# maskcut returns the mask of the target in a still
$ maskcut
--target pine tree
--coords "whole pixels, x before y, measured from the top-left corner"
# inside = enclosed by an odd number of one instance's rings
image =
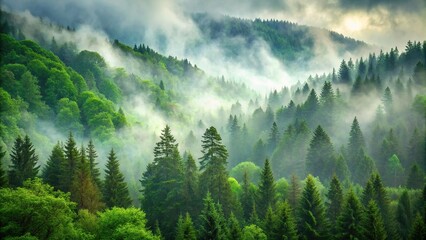
[[[240,199],[241,204],[243,212],[243,218],[246,220],[248,220],[252,211],[254,199],[254,195],[250,189],[250,184],[247,172],[244,172],[243,182],[242,187],[242,191]]]
[[[363,219],[363,211],[362,206],[354,193],[352,189],[351,189],[346,197],[345,204],[338,219],[338,225],[337,229],[338,229],[337,239],[343,239],[341,240],[350,239],[362,239],[364,231],[362,223]]]
[[[100,171],[98,167],[97,168],[98,162],[97,164],[96,159],[98,156],[93,143],[92,139],[90,139],[88,144],[87,147],[86,152],[89,163],[91,175],[94,181],[99,189],[102,189],[102,182],[100,178]]]
[[[228,222],[228,235],[227,239],[238,240],[242,240],[242,230],[240,225],[237,219],[233,213],[231,213]]]
[[[82,147],[79,153],[78,160],[74,174],[72,178],[72,182],[70,188],[71,195],[71,199],[76,202],[79,209],[87,209],[90,213],[95,213],[100,210],[104,207],[104,203],[101,201],[102,197],[101,193],[94,182],[90,174],[90,168],[89,164],[85,155],[85,149]]]
[[[394,219],[391,215],[389,211],[389,207],[390,201],[387,194],[380,176],[377,172],[376,174],[373,174],[370,180],[372,183],[374,196],[374,200],[375,200],[379,208],[381,214],[384,220],[386,231],[388,235],[388,237],[392,239],[395,238],[395,232]]]
[[[400,238],[405,240],[408,239],[409,235],[410,228],[412,223],[412,213],[410,201],[409,196],[407,191],[405,190],[400,197],[398,203],[396,214],[397,229]]]
[[[312,139],[309,146],[307,155],[306,164],[306,171],[315,176],[319,176],[323,180],[330,178],[332,171],[334,167],[335,157],[334,149],[329,137],[322,128],[321,126],[318,126],[315,131]]]
[[[2,147],[0,144],[0,188],[3,188],[8,186],[8,180],[7,175],[3,168],[3,159],[6,153],[7,152],[3,152]]]
[[[426,229],[425,224],[420,215],[418,214],[417,214],[410,232],[409,239],[412,240],[425,240],[426,238]]]
[[[79,160],[79,153],[73,136],[71,132],[70,132],[66,143],[64,147],[65,160],[66,160],[62,167],[61,171],[62,173],[61,179],[60,190],[64,192],[69,192],[71,187],[72,182],[75,171],[76,171]]]
[[[349,67],[348,66],[344,60],[342,60],[339,70],[338,75],[338,81],[341,83],[351,83],[352,81]]]
[[[362,133],[357,119],[356,116],[353,121],[349,135],[349,140],[347,149],[348,155],[348,168],[351,169],[355,169],[359,164],[360,159],[357,157],[359,157],[359,153],[362,149],[366,147],[366,144]]]
[[[175,226],[179,216],[182,203],[183,164],[178,150],[176,141],[172,134],[169,126],[166,126],[160,137],[160,141],[156,143],[154,150],[154,161],[148,164],[147,169],[143,174],[141,182],[143,197],[141,202],[142,208],[145,210],[149,226],[153,226],[157,220],[166,239],[172,238]]]
[[[274,207],[276,199],[276,192],[275,183],[271,168],[268,159],[266,159],[264,165],[264,167],[261,173],[261,177],[258,189],[258,195],[257,193],[258,199],[257,204],[258,204],[257,208],[259,212],[259,216],[264,217],[269,206],[270,207]]]
[[[364,231],[363,237],[364,239],[375,240],[384,240],[388,237],[387,236],[382,218],[380,212],[376,203],[374,200],[370,200],[368,204],[365,211],[365,217],[363,221],[363,225]]]
[[[268,207],[264,218],[261,225],[264,232],[268,238],[268,239],[272,239],[273,235],[273,230],[274,232],[273,226],[274,228],[275,215],[271,207]]]
[[[412,189],[421,189],[424,183],[424,174],[422,170],[416,164],[412,166],[410,172],[408,176],[407,183],[407,188]]]
[[[280,140],[280,134],[276,122],[273,122],[269,135],[268,144],[268,149],[270,154],[272,155],[272,153],[278,144]]]
[[[332,226],[336,226],[336,224],[337,220],[340,215],[342,209],[343,201],[343,194],[340,182],[336,176],[333,176],[332,180],[331,180],[329,189],[326,195],[328,200],[328,202],[326,202],[327,210],[327,215],[330,220],[332,224]]]
[[[11,155],[11,162],[12,164],[8,173],[9,177],[9,182],[10,186],[15,187],[22,186],[23,182],[28,178],[32,179],[36,177],[39,170],[39,166],[37,166],[38,157],[35,153],[35,150],[27,134],[23,140],[19,135],[15,140]]]
[[[297,176],[293,175],[292,174],[290,186],[289,193],[287,198],[288,202],[293,210],[294,211],[297,209],[301,192],[301,190],[299,182],[297,178]]]
[[[372,174],[370,179],[367,181],[366,185],[363,190],[362,196],[362,200],[361,200],[364,207],[367,207],[369,203],[371,200],[375,201],[375,195],[374,190],[375,192],[373,185],[374,178],[374,174]]]
[[[44,168],[43,167],[42,175],[44,182],[45,182],[52,186],[56,189],[60,189],[61,184],[62,168],[62,167],[65,163],[65,158],[64,154],[63,149],[59,142],[54,146],[54,147]]]
[[[199,203],[198,174],[198,170],[194,159],[190,153],[189,153],[184,164],[184,172],[183,189],[182,198],[183,196],[184,211],[188,212],[190,215],[194,216],[198,210]]]
[[[302,193],[301,199],[299,202],[300,204],[298,216],[298,226],[299,232],[301,239],[329,239],[329,229],[328,222],[325,215],[325,210],[319,193],[315,185],[314,178],[312,175],[308,175],[305,186]]]
[[[196,231],[194,227],[193,223],[189,214],[187,212],[184,219],[180,214],[177,225],[177,229],[176,240],[196,240]]]
[[[277,210],[273,224],[273,235],[272,233],[273,238],[270,239],[283,239],[294,240],[298,239],[297,234],[297,229],[295,221],[294,221],[291,208],[287,202],[283,202],[278,205]]]
[[[198,228],[199,229],[199,233],[198,238],[202,240],[207,240],[220,239],[222,228],[221,230],[220,222],[220,218],[210,193],[208,191],[207,194],[203,201],[204,201],[204,206],[199,219],[200,225]]]
[[[217,131],[214,127],[210,127],[205,132],[202,138],[202,156],[200,159],[200,169],[202,172],[200,178],[200,185],[201,195],[210,192],[213,199],[222,205],[226,214],[230,213],[232,209],[232,194],[228,179],[228,173],[226,169],[228,153],[225,147],[221,142],[221,138]]]
[[[105,176],[103,192],[103,198],[105,203],[108,208],[116,207],[120,207],[125,208],[131,206],[131,201],[128,190],[127,185],[124,179],[124,175],[120,171],[119,166],[119,162],[116,157],[116,155],[113,149],[111,149],[106,166],[105,172]]]

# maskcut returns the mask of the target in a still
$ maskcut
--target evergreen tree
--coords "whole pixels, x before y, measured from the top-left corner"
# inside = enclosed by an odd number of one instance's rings
[[[249,219],[252,212],[253,205],[254,199],[254,194],[250,189],[250,185],[249,178],[246,170],[244,173],[242,188],[242,191],[240,199],[241,204],[243,212],[243,217],[246,221],[247,220]]]
[[[369,203],[371,200],[375,201],[375,195],[374,190],[375,192],[373,185],[374,178],[374,174],[370,175],[373,176],[367,181],[366,185],[363,190],[362,197],[362,205],[363,203],[364,207],[367,207]]]
[[[336,226],[336,224],[337,220],[340,215],[342,209],[343,201],[343,194],[340,182],[336,176],[333,176],[332,180],[331,180],[329,189],[326,195],[328,200],[326,203],[327,211],[327,215],[330,220],[332,224],[332,226]]]
[[[44,168],[43,167],[42,175],[44,182],[45,182],[52,186],[56,189],[60,189],[61,180],[62,172],[61,170],[63,165],[65,164],[65,158],[63,150],[59,142],[54,146],[54,147]]]
[[[116,155],[113,149],[111,149],[106,166],[105,173],[105,177],[103,191],[103,198],[105,203],[108,208],[116,207],[120,207],[125,208],[131,206],[131,200],[129,194],[128,188],[123,175],[120,171],[119,166],[119,162],[116,157]]]
[[[252,155],[253,161],[257,166],[261,166],[262,165],[262,161],[267,157],[266,148],[266,146],[261,138],[255,143],[255,144],[253,148],[253,153]]]
[[[422,170],[416,164],[412,166],[410,172],[408,176],[407,183],[407,188],[412,189],[421,189],[424,183],[424,174]]]
[[[362,239],[364,231],[362,223],[363,219],[363,211],[362,206],[354,193],[352,189],[351,189],[346,197],[345,204],[338,219],[338,228],[337,239],[343,239],[341,240],[350,239]]]
[[[272,236],[274,236],[270,239],[278,239],[276,240],[283,239],[294,240],[298,239],[297,234],[297,229],[295,221],[294,221],[291,208],[287,202],[283,202],[278,205],[277,210],[273,223],[273,232]]]
[[[194,227],[193,223],[189,214],[187,212],[184,219],[180,214],[177,225],[177,229],[176,240],[196,240],[196,231]]]
[[[355,158],[356,164],[352,169],[352,176],[353,182],[364,184],[368,181],[369,176],[376,171],[376,167],[373,159],[366,154],[363,148],[358,152],[358,156]]]
[[[315,131],[312,139],[309,146],[307,155],[306,164],[306,172],[313,174],[315,176],[319,176],[323,180],[327,179],[331,177],[332,170],[334,167],[335,158],[334,149],[329,137],[322,128],[321,126],[318,126]]]
[[[100,171],[98,167],[97,168],[98,162],[97,164],[96,159],[98,156],[93,143],[92,139],[90,139],[87,147],[86,152],[89,163],[91,175],[94,181],[99,189],[102,189],[102,183],[100,177]]]
[[[79,161],[79,153],[73,136],[71,132],[70,132],[66,143],[64,147],[65,161],[63,165],[61,170],[62,174],[61,178],[60,190],[64,192],[69,192],[70,190],[74,174],[77,168],[77,165]]]
[[[271,207],[268,207],[267,211],[266,212],[265,216],[262,222],[262,228],[264,232],[269,239],[272,239],[273,231],[273,225],[275,220],[275,216]]]
[[[3,152],[2,147],[0,144],[0,188],[6,187],[8,186],[8,182],[7,175],[3,168],[3,159],[6,153],[7,152]]]
[[[90,213],[95,213],[100,210],[104,207],[104,203],[101,202],[102,196],[100,191],[97,187],[92,178],[90,174],[90,168],[89,164],[85,155],[85,149],[82,147],[78,157],[78,161],[72,178],[72,182],[70,188],[71,196],[71,200],[77,203],[78,209],[87,209]]]
[[[410,228],[412,223],[412,213],[410,201],[409,196],[407,191],[405,190],[400,197],[398,203],[396,214],[397,229],[400,238],[405,240],[408,239],[409,235]]]
[[[200,185],[201,195],[210,192],[213,199],[222,205],[226,214],[230,213],[233,205],[232,202],[232,194],[228,179],[228,173],[226,169],[228,153],[225,147],[221,142],[221,138],[217,131],[214,127],[210,127],[205,132],[202,138],[202,156],[200,159],[200,169],[202,172],[200,178]]]
[[[258,195],[257,193],[258,199],[257,204],[258,204],[257,208],[260,216],[263,218],[265,215],[268,208],[269,207],[274,207],[276,199],[276,190],[275,183],[271,168],[268,159],[266,159],[264,165],[264,167],[261,173],[261,177],[258,189]]]
[[[37,166],[38,157],[35,153],[35,150],[27,134],[23,140],[19,135],[15,140],[11,155],[11,162],[12,164],[8,173],[9,177],[9,182],[10,186],[15,187],[22,186],[23,182],[28,178],[32,179],[36,177],[39,170],[39,166]]]
[[[184,211],[188,212],[190,215],[195,216],[198,209],[199,203],[198,174],[198,170],[194,159],[190,153],[189,153],[184,164],[184,172],[183,189],[182,198],[183,196]]]
[[[143,196],[141,202],[142,207],[146,213],[149,226],[154,226],[155,221],[159,222],[161,231],[163,232],[166,239],[171,239],[180,213],[182,202],[182,196],[183,168],[182,160],[178,151],[176,140],[172,135],[169,125],[162,131],[159,141],[154,148],[154,161],[148,164],[147,169],[143,174],[141,182]]]
[[[409,239],[412,240],[425,240],[426,238],[426,229],[425,224],[420,215],[418,214],[417,214],[410,232]]]
[[[237,219],[233,213],[231,213],[229,218],[228,221],[228,235],[227,239],[238,240],[242,240],[242,230],[240,225]]]
[[[198,238],[202,240],[211,240],[216,239],[216,240],[220,239],[221,234],[222,230],[220,224],[220,218],[210,193],[208,191],[207,194],[203,201],[204,201],[204,206],[200,216],[199,222],[200,222]]]
[[[351,169],[355,169],[359,164],[359,153],[362,149],[366,147],[366,144],[362,133],[357,119],[356,116],[353,121],[349,135],[349,141],[347,149],[348,157],[347,156],[348,162],[348,168]]]
[[[377,205],[374,200],[370,200],[368,204],[365,211],[365,216],[363,221],[364,235],[363,233],[364,239],[375,240],[384,240],[388,237],[387,236],[382,218]]]
[[[330,82],[325,81],[321,91],[320,97],[321,111],[321,122],[325,128],[331,128],[334,122],[335,102],[335,96],[333,91],[331,82]]]
[[[304,118],[307,122],[311,123],[314,118],[315,113],[319,110],[320,104],[316,93],[314,89],[312,89],[307,99],[304,103],[302,108],[304,116]]]
[[[312,175],[308,175],[305,186],[302,193],[299,210],[298,217],[298,226],[299,232],[301,239],[329,239],[329,229],[328,222],[325,215],[325,210],[319,193],[315,185],[314,178]]]
[[[301,190],[299,182],[297,178],[297,176],[293,175],[292,174],[290,186],[289,193],[287,198],[288,202],[293,210],[294,211],[297,209],[301,192]]]
[[[268,149],[270,154],[272,155],[272,153],[278,144],[280,140],[280,135],[277,124],[274,121],[273,123],[269,134],[268,145]]]
[[[349,67],[348,66],[344,60],[342,60],[338,73],[338,81],[341,83],[351,83],[352,81]]]

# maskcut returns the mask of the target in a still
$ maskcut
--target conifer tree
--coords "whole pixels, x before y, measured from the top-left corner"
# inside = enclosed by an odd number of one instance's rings
[[[264,165],[264,167],[261,173],[260,184],[259,182],[258,192],[257,197],[258,195],[257,207],[259,214],[262,218],[264,217],[269,206],[270,207],[274,207],[276,199],[276,190],[275,183],[272,171],[268,159],[266,159]]]
[[[362,149],[366,147],[365,141],[357,119],[356,116],[353,121],[349,135],[349,140],[347,149],[348,155],[348,168],[351,169],[356,169],[354,168],[358,166],[360,160],[359,159],[359,153]]]
[[[262,222],[262,228],[268,239],[272,239],[273,235],[274,227],[275,215],[272,209],[273,208],[269,206],[267,210],[264,218]]]
[[[9,177],[9,182],[10,186],[15,187],[22,186],[23,182],[28,178],[32,179],[36,177],[39,170],[39,166],[37,166],[38,157],[35,153],[35,150],[28,135],[26,135],[23,140],[19,135],[15,140],[11,155],[11,162],[12,164],[8,173]]]
[[[333,176],[332,180],[331,180],[329,189],[326,195],[328,200],[328,202],[326,202],[327,210],[327,215],[330,220],[332,224],[332,226],[336,226],[336,224],[337,220],[340,215],[342,209],[343,201],[343,194],[340,182],[336,176]]]
[[[409,239],[412,240],[425,240],[426,238],[426,228],[425,224],[420,215],[421,214],[417,214],[410,232]]]
[[[3,152],[2,147],[0,144],[0,188],[7,187],[8,185],[8,181],[6,173],[3,168],[3,159],[6,153],[7,152]]]
[[[77,168],[77,166],[79,161],[80,155],[76,146],[76,143],[73,136],[71,132],[70,132],[66,143],[64,147],[65,161],[65,165],[64,163],[61,170],[62,174],[61,178],[61,184],[60,190],[61,190],[65,192],[69,192],[70,190],[73,179],[74,174]]]
[[[301,239],[329,239],[329,228],[327,219],[325,215],[325,210],[319,193],[315,185],[314,178],[312,175],[308,175],[305,186],[303,190],[300,202],[298,216],[298,226],[299,232]]]
[[[346,197],[345,203],[340,215],[338,219],[338,226],[337,239],[343,239],[341,240],[350,239],[362,239],[364,231],[362,223],[363,219],[363,211],[362,206],[354,193],[352,189],[351,189]]]
[[[287,202],[283,202],[278,205],[273,224],[273,235],[272,233],[273,238],[270,239],[283,239],[294,240],[298,239],[297,236],[297,229],[295,221],[294,221],[291,208]]]
[[[44,168],[43,167],[42,175],[44,182],[45,182],[52,186],[56,189],[60,189],[61,180],[62,172],[62,167],[65,163],[65,158],[63,150],[59,142],[54,146],[54,147]]]
[[[111,149],[106,166],[105,172],[105,176],[103,192],[103,198],[105,203],[108,208],[116,207],[120,207],[125,208],[131,206],[131,200],[129,194],[128,188],[123,175],[120,171],[119,166],[119,162],[116,157],[116,155],[113,149]]]
[[[276,123],[277,122],[273,122],[269,135],[268,144],[268,149],[270,154],[272,155],[272,153],[278,144],[280,140],[280,135],[278,127]]]
[[[226,239],[238,240],[242,240],[242,230],[237,218],[235,216],[233,213],[231,213],[228,222],[228,238]]]
[[[409,235],[410,228],[412,223],[412,211],[409,196],[407,191],[405,190],[400,197],[398,203],[396,214],[396,218],[398,234],[400,238],[405,240],[408,239]]]
[[[375,240],[384,240],[388,237],[387,236],[382,218],[379,210],[377,205],[374,200],[370,200],[368,204],[365,211],[365,216],[363,221],[364,235],[363,233],[364,239]]]
[[[210,193],[208,191],[207,194],[203,201],[204,201],[204,206],[200,216],[199,222],[200,222],[198,238],[202,240],[219,239],[222,233],[222,230],[220,224],[220,218]]]
[[[222,143],[221,138],[217,131],[214,127],[210,127],[205,132],[202,138],[202,156],[200,159],[200,169],[202,172],[200,178],[200,185],[201,195],[210,192],[213,199],[221,204],[226,214],[230,214],[232,207],[232,194],[228,179],[228,173],[226,169],[228,153],[225,147]]]
[[[194,216],[198,209],[199,203],[198,174],[198,170],[194,159],[190,153],[189,153],[186,158],[184,165],[184,172],[183,189],[182,198],[183,196],[184,211],[188,212],[190,215]]]
[[[101,193],[94,182],[90,174],[90,168],[89,164],[85,155],[85,150],[83,147],[79,153],[78,159],[72,180],[70,188],[71,195],[71,199],[76,202],[79,209],[87,209],[90,213],[95,213],[100,210],[104,207],[104,203],[101,201],[102,197]]]
[[[196,231],[194,227],[193,223],[189,214],[190,213],[186,213],[185,218],[182,217],[182,215],[180,215],[178,220],[177,227],[176,240],[196,240]]]
[[[424,183],[424,173],[416,164],[412,166],[410,172],[408,176],[407,183],[407,188],[412,189],[421,189]]]
[[[98,162],[97,164],[96,159],[98,156],[93,143],[92,139],[90,139],[86,149],[86,152],[89,163],[90,169],[91,174],[94,181],[99,189],[102,189],[102,182],[100,178],[100,171],[98,167],[97,168]]]
[[[319,176],[321,180],[330,179],[332,171],[334,167],[335,159],[334,149],[329,137],[322,128],[321,126],[318,126],[315,131],[312,139],[309,146],[307,155],[306,164],[306,171],[311,174],[315,176]]]
[[[362,197],[362,199],[361,200],[364,207],[367,207],[370,201],[373,200],[374,202],[375,198],[375,197],[373,185],[374,175],[372,174],[370,179],[367,181],[366,185],[363,190]]]
[[[249,219],[252,212],[253,205],[254,199],[254,195],[250,189],[250,185],[249,178],[247,172],[248,171],[245,171],[243,177],[242,191],[240,199],[241,204],[243,213],[243,217],[246,221],[247,220]]]
[[[141,182],[143,195],[141,204],[146,213],[149,226],[154,226],[155,221],[159,222],[160,228],[166,239],[171,239],[179,216],[182,203],[183,163],[178,150],[176,141],[172,134],[169,126],[166,126],[160,136],[160,141],[156,143],[154,150],[154,161],[148,164],[147,169],[143,174]]]
[[[299,182],[296,175],[292,175],[291,180],[289,192],[287,199],[290,205],[294,212],[298,207],[299,199],[300,198],[301,190]]]

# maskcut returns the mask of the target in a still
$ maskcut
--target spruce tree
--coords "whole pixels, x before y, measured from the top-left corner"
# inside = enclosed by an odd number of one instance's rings
[[[350,239],[362,239],[364,230],[362,223],[363,219],[363,210],[362,206],[352,189],[351,189],[346,197],[345,203],[340,215],[338,219],[337,235],[337,239],[343,239],[341,240]]]
[[[278,144],[280,140],[280,135],[278,127],[276,123],[277,122],[273,122],[269,135],[268,142],[268,146],[269,154],[273,155],[272,154]]]
[[[374,176],[373,174],[369,181],[367,181],[366,185],[363,190],[362,197],[361,201],[364,207],[367,207],[369,203],[371,200],[375,201],[375,195],[373,186],[373,182],[374,178],[373,177]]]
[[[228,238],[226,239],[238,240],[242,240],[242,230],[240,225],[237,219],[233,213],[231,213],[229,218],[228,221]]]
[[[332,224],[332,226],[336,226],[336,224],[337,220],[340,215],[342,209],[343,201],[343,194],[340,182],[336,176],[333,176],[332,180],[331,180],[329,189],[326,195],[328,200],[326,203],[327,211],[327,215],[330,220]]]
[[[253,205],[254,199],[254,193],[251,192],[249,178],[246,170],[244,173],[242,188],[242,192],[240,198],[240,200],[242,208],[243,213],[243,217],[246,221],[249,220],[250,216],[252,212]]]
[[[407,191],[405,190],[400,197],[398,203],[396,214],[396,218],[398,234],[400,238],[405,240],[408,239],[409,235],[410,228],[412,223],[412,211],[409,196]]]
[[[28,178],[32,179],[36,177],[39,170],[39,166],[37,166],[38,157],[35,153],[35,150],[28,135],[26,135],[23,140],[19,135],[15,140],[11,155],[11,162],[12,164],[8,173],[9,177],[9,182],[10,186],[15,187],[22,186],[23,182]]]
[[[207,194],[203,201],[204,201],[204,206],[201,212],[200,219],[199,218],[200,226],[198,227],[199,231],[198,238],[202,240],[205,240],[220,239],[221,234],[222,230],[220,224],[220,218],[210,193],[208,191]]]
[[[272,236],[274,236],[270,239],[278,239],[276,240],[283,239],[294,240],[298,239],[297,234],[297,229],[295,221],[294,221],[291,208],[287,202],[283,202],[278,205],[273,224],[273,232]]]
[[[268,239],[272,239],[273,235],[274,228],[275,215],[272,209],[272,207],[268,207],[268,209],[267,210],[261,226]]]
[[[189,214],[190,213],[186,213],[185,218],[182,217],[182,215],[180,215],[178,220],[177,227],[176,240],[196,240],[196,231],[194,227],[193,223]]]
[[[426,238],[426,228],[425,224],[420,215],[421,214],[417,214],[410,232],[409,239],[412,240],[425,240]]]
[[[212,126],[206,130],[202,138],[202,156],[200,159],[200,169],[202,172],[200,178],[200,190],[203,195],[210,192],[213,199],[222,205],[225,212],[227,215],[231,212],[233,204],[232,194],[228,179],[228,173],[226,169],[228,153],[225,147],[222,143],[222,139],[216,129]]]
[[[66,143],[64,147],[65,161],[61,169],[62,175],[60,179],[61,179],[60,190],[61,190],[65,192],[69,192],[71,187],[72,182],[75,171],[76,171],[80,156],[78,155],[80,155],[76,146],[76,143],[73,136],[71,132],[70,132]]]
[[[264,165],[264,167],[261,173],[261,177],[258,189],[258,192],[257,197],[258,195],[257,207],[259,214],[260,215],[262,219],[264,217],[269,206],[270,207],[274,208],[274,207],[276,199],[276,190],[275,183],[271,168],[268,159],[266,159]]]
[[[78,159],[72,180],[70,188],[71,196],[71,200],[77,203],[77,207],[80,209],[87,209],[90,213],[95,213],[100,210],[104,207],[104,203],[101,201],[102,197],[101,193],[94,182],[90,174],[90,168],[89,164],[85,155],[85,149],[82,147],[79,153]]]
[[[308,175],[305,186],[303,190],[301,198],[299,202],[298,222],[298,226],[299,232],[301,239],[329,239],[329,227],[327,219],[325,215],[325,210],[319,193],[315,185],[315,181],[313,175]]]
[[[307,155],[306,164],[306,171],[311,174],[315,176],[319,176],[322,181],[331,177],[332,170],[334,169],[335,157],[334,149],[329,137],[322,128],[321,126],[318,126],[315,131],[312,139],[309,146]]]
[[[2,147],[0,144],[0,188],[3,188],[8,186],[8,181],[6,171],[4,171],[3,166],[3,159],[6,153],[7,152],[3,152]]]
[[[294,211],[298,208],[299,198],[300,198],[301,190],[299,182],[296,175],[292,175],[291,180],[290,186],[289,193],[287,198],[288,202],[293,210]]]
[[[371,200],[368,204],[365,210],[365,216],[363,221],[364,239],[375,240],[384,240],[388,237],[387,236],[382,217],[381,216],[379,209],[375,201]]]
[[[407,183],[407,188],[412,189],[420,189],[423,187],[424,181],[424,173],[416,164],[412,166],[410,172],[408,176]]]
[[[131,200],[129,194],[128,188],[123,175],[120,171],[119,166],[119,162],[116,157],[116,155],[113,149],[111,149],[106,166],[105,173],[105,177],[103,191],[103,198],[105,203],[108,208],[116,207],[120,207],[125,208],[131,206]]]
[[[100,171],[98,167],[97,168],[98,162],[97,164],[96,159],[98,156],[93,143],[92,139],[90,139],[86,149],[86,152],[89,163],[90,169],[91,174],[94,181],[99,189],[102,189],[102,183],[100,177]]]
[[[198,209],[199,204],[199,200],[198,177],[198,170],[194,159],[190,153],[189,153],[186,158],[184,165],[184,169],[183,192],[182,194],[184,207],[183,211],[187,212],[194,217]]]
[[[355,117],[353,121],[349,135],[349,140],[347,148],[347,155],[348,168],[358,173],[352,176],[353,181],[358,181],[359,178],[358,178],[357,174],[360,175],[362,171],[358,171],[362,169],[361,165],[362,158],[364,158],[364,154],[360,154],[363,148],[364,150],[366,146],[366,144],[364,138],[359,125],[357,118]]]
[[[62,169],[62,167],[65,163],[65,158],[64,154],[63,149],[59,142],[54,146],[54,147],[44,168],[43,167],[42,175],[44,182],[45,182],[52,186],[56,189],[60,189],[61,185]]]

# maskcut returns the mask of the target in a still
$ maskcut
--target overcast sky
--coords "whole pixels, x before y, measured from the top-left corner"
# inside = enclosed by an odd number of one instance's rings
[[[193,24],[188,17],[188,13],[197,12],[206,12],[246,18],[281,19],[312,26],[320,27],[336,31],[348,36],[382,47],[386,50],[392,46],[404,47],[408,40],[422,41],[426,39],[426,0],[322,0],[310,1],[286,0],[131,0],[3,0],[2,4],[6,9],[20,11],[28,10],[34,15],[47,17],[64,25],[73,25],[88,24],[109,32],[115,31],[118,38],[125,35],[129,36],[129,29],[132,33],[131,36],[135,42],[154,32],[165,32],[166,36],[189,35],[193,30]]]

